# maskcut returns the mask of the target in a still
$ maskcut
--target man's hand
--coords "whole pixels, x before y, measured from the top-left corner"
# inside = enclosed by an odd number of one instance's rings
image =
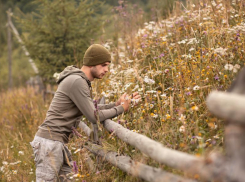
[[[131,96],[131,102],[134,104],[132,105],[136,105],[141,101],[141,97],[138,92],[134,92]]]
[[[121,105],[123,106],[125,112],[128,110],[131,103],[131,100],[129,96],[125,93],[126,94],[124,94],[120,97],[121,101]]]

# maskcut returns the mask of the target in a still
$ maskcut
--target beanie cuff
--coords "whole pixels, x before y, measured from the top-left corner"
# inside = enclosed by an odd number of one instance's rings
[[[94,57],[85,57],[83,60],[83,65],[88,66],[93,66],[105,63],[106,62],[111,62],[111,55],[109,54],[101,54],[103,55],[99,55]]]

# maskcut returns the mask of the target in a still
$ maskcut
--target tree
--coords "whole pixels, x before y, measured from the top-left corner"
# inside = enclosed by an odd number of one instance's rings
[[[41,76],[47,81],[52,80],[52,77],[55,72],[61,72],[67,65],[74,65],[81,66],[83,55],[86,49],[93,39],[95,39],[102,25],[102,20],[101,16],[97,16],[102,4],[98,0],[90,1],[82,0],[78,2],[74,0],[55,0],[51,1],[47,0],[36,0],[35,3],[38,3],[38,11],[35,13],[29,14],[17,19],[21,26],[23,34],[22,33],[23,40],[31,56],[36,61]]]

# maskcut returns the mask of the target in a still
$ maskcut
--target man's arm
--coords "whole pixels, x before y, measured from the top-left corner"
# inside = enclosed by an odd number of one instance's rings
[[[69,95],[71,99],[83,114],[89,121],[95,124],[96,122],[97,124],[96,113],[96,109],[90,96],[90,91],[86,81],[82,78],[79,78],[75,80],[70,89],[70,91]],[[101,122],[107,119],[110,119],[124,112],[124,109],[122,105],[118,105],[110,109],[100,110],[98,110],[98,114],[100,122]]]
[[[114,103],[111,103],[107,104],[98,104],[98,109],[101,110],[110,109],[116,106],[116,104]]]

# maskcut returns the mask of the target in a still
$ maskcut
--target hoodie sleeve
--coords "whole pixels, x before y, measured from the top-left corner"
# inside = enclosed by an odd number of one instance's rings
[[[69,95],[71,99],[82,113],[89,121],[95,124],[97,122],[95,114],[96,109],[90,96],[90,90],[88,85],[86,81],[82,78],[79,78],[75,80],[70,89],[70,91]],[[101,122],[107,119],[110,119],[118,115],[123,113],[124,111],[123,107],[121,105],[119,106],[114,107],[110,109],[108,109],[98,110],[99,117],[100,121]]]
[[[98,108],[99,110],[110,109],[114,107],[115,107],[115,103],[111,103],[107,104],[98,104]]]

